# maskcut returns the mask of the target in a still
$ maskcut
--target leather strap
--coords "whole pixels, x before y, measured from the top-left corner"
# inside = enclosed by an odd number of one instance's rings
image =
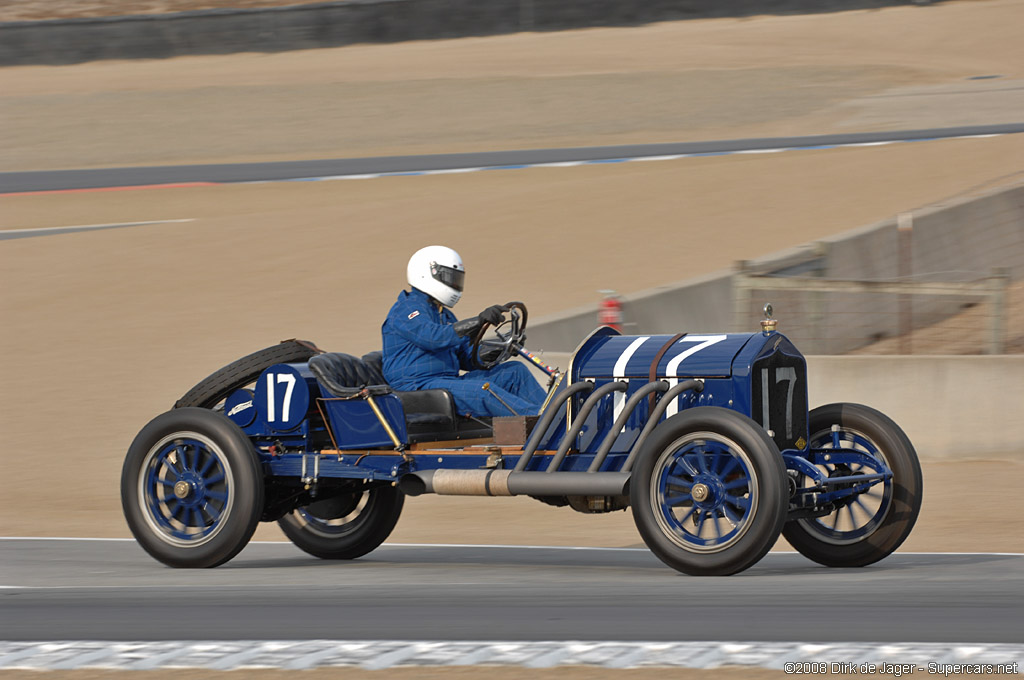
[[[685,332],[674,336],[661,347],[656,354],[649,368],[649,382],[654,382],[657,378],[657,369],[660,362],[670,347],[687,335]],[[652,392],[648,398],[648,414],[652,413],[654,408],[656,396],[656,392]]]
[[[301,346],[311,350],[318,354],[324,353],[326,351],[321,349],[311,342],[292,338],[293,339],[283,340],[282,339],[281,344],[288,342],[293,342]]]

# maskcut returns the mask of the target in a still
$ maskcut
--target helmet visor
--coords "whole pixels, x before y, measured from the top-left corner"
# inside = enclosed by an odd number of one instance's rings
[[[442,283],[459,292],[463,291],[464,287],[465,271],[449,267],[433,262],[431,264],[431,274],[434,279]]]

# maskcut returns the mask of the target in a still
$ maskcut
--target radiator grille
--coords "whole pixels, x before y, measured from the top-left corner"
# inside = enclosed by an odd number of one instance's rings
[[[780,450],[791,449],[803,450],[806,446],[808,433],[807,414],[808,410],[806,372],[806,362],[800,357],[778,351],[755,360],[752,367],[751,384],[751,417],[772,433],[773,438]]]

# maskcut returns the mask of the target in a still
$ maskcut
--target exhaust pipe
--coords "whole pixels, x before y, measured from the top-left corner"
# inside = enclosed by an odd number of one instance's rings
[[[493,469],[489,470],[426,470],[406,474],[398,481],[398,488],[407,495],[414,496],[429,493],[444,495],[494,496],[540,495],[627,496],[630,473],[612,472],[566,472],[550,473],[538,471],[518,471]]]
[[[492,469],[488,470],[443,470],[439,469],[408,473],[399,480],[398,488],[407,495],[414,496],[429,493],[444,495],[492,496],[512,496],[507,483],[511,470]]]

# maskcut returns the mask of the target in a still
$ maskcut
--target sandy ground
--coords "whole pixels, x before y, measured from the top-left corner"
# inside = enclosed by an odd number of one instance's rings
[[[340,48],[265,55],[190,57],[163,61],[99,62],[68,67],[21,67],[0,69],[0,114],[6,133],[0,137],[0,170],[337,157],[791,135],[1017,121],[1024,106],[1024,49],[1018,35],[1024,8],[1017,0],[989,0],[818,15],[683,21],[626,29],[600,29]]]
[[[779,155],[372,181],[0,197],[0,229],[184,218],[194,222],[0,242],[0,426],[5,487],[0,504],[0,535],[126,536],[117,493],[122,456],[135,432],[209,372],[247,352],[292,336],[309,337],[328,349],[360,353],[379,345],[377,326],[399,287],[407,254],[430,241],[455,244],[470,264],[470,287],[461,314],[509,297],[524,298],[538,316],[592,301],[601,287],[630,292],[673,281],[890,216],[1020,172],[1024,140],[1019,136]],[[1024,3],[992,0],[830,15],[711,21],[277,54],[0,69],[0,170],[262,160],[666,141],[1017,122],[1023,109],[1024,49],[1019,40]],[[1019,551],[1024,443],[1004,461],[925,462],[924,511],[905,551]],[[628,513],[586,516],[523,499],[477,499],[411,498],[391,541],[620,546],[640,545]],[[306,678],[504,678],[777,678],[779,672],[535,670],[487,668],[304,672]],[[85,671],[55,674],[0,672],[0,678],[108,678],[115,673]],[[966,479],[1002,500],[979,517],[977,493],[963,490]],[[276,526],[263,526],[256,538],[280,540]],[[245,671],[239,678],[275,677],[281,674]],[[203,673],[173,671],[173,678],[205,678]]]

